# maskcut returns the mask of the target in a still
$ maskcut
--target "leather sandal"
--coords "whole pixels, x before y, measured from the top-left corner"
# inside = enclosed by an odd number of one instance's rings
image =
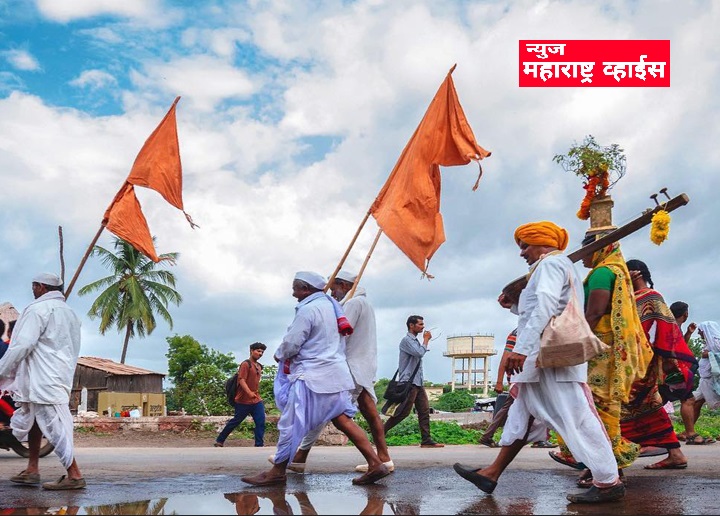
[[[588,488],[592,487],[593,483],[593,478],[592,473],[590,469],[585,469],[582,473],[578,479],[576,483],[577,487],[582,488]]]

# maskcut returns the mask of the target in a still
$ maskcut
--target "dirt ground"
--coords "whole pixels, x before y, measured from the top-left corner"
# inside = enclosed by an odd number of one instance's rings
[[[213,432],[197,431],[188,431],[183,433],[130,431],[112,433],[80,432],[76,431],[74,435],[75,446],[79,448],[146,447],[161,448],[212,447],[217,434]],[[232,434],[225,442],[225,447],[236,447],[255,446],[252,438],[245,439]],[[266,435],[265,446],[273,446],[277,441],[271,437]]]

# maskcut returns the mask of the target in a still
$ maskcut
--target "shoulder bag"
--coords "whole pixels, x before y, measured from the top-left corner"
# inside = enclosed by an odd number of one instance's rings
[[[395,381],[399,372],[398,368],[389,383],[383,396],[384,398],[392,403],[400,403],[405,401],[412,386],[412,382],[420,366],[422,358],[419,359],[418,363],[408,381],[402,382]]]
[[[575,290],[573,286],[572,273],[570,273],[570,286],[571,294],[567,305],[559,316],[553,316],[541,335],[540,348],[536,363],[538,368],[553,368],[573,366],[581,364],[610,349],[610,347],[597,337],[589,326],[584,314],[580,307]]]

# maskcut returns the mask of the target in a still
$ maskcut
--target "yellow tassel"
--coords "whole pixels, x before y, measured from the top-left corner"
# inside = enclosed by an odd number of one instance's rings
[[[657,245],[662,244],[667,238],[669,231],[670,217],[667,211],[661,210],[653,215],[651,221],[650,240]]]

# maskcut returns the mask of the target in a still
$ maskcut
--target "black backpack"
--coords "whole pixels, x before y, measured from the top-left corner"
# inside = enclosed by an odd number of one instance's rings
[[[234,401],[237,391],[238,374],[236,371],[225,383],[225,391],[228,404],[232,407],[236,406]]]
[[[235,372],[225,383],[225,388],[226,398],[228,403],[231,407],[235,407],[235,398],[237,393],[238,385],[238,372]],[[247,359],[242,362],[246,362],[250,363],[250,359]],[[262,364],[259,364],[262,372],[263,367]]]

